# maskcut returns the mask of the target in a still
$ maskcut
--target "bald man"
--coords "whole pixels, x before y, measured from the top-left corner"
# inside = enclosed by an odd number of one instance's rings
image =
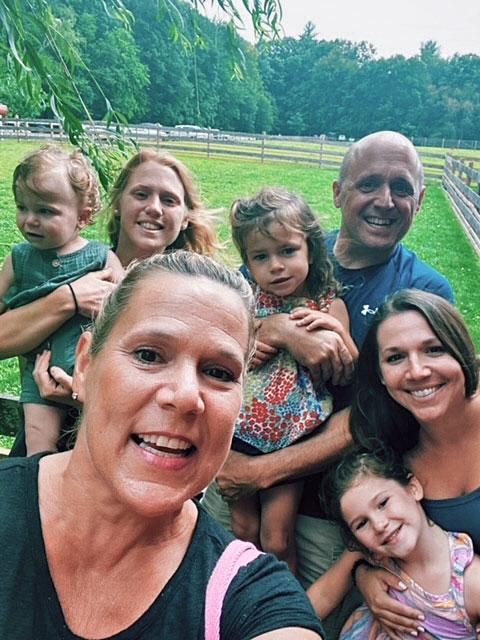
[[[338,178],[333,184],[334,205],[341,209],[341,228],[325,238],[339,280],[345,287],[344,299],[349,311],[352,335],[360,349],[370,320],[386,296],[399,289],[412,287],[433,292],[453,302],[454,297],[451,285],[446,278],[421,260],[401,243],[421,208],[425,193],[423,166],[416,149],[407,138],[397,132],[383,131],[366,136],[351,146],[344,157]],[[347,412],[339,411],[311,437],[274,453],[253,457],[231,452],[217,479],[219,486],[209,488],[203,504],[225,526],[229,527],[230,517],[227,505],[218,498],[220,493],[225,500],[233,500],[281,482],[318,473],[347,449],[351,443]],[[260,344],[268,342],[273,352],[280,348],[288,349],[297,360],[310,368],[313,374],[337,384],[351,380],[353,365],[338,334],[326,331],[308,332],[284,315],[280,314],[263,319],[258,338]],[[306,483],[307,490],[297,520],[296,531],[298,578],[305,588],[330,567],[344,549],[336,524],[322,518],[316,497],[318,476],[312,476]],[[325,629],[328,638],[336,638],[343,623],[358,600],[353,598],[327,618]],[[348,394],[333,386],[335,410],[348,404]]]

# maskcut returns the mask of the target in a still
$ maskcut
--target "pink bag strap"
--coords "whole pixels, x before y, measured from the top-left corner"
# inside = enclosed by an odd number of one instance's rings
[[[227,546],[218,561],[211,575],[207,586],[205,608],[205,640],[220,640],[220,622],[224,599],[227,591],[231,583],[240,569],[248,564],[262,554],[253,544],[236,539]]]

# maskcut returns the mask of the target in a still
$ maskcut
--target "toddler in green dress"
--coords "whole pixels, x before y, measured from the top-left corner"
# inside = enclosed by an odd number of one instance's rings
[[[13,177],[13,191],[17,208],[16,223],[26,241],[15,246],[4,262],[0,275],[0,313],[22,306],[51,292],[61,286],[69,287],[75,303],[76,310],[72,318],[55,331],[48,339],[26,354],[26,362],[22,376],[22,392],[20,398],[24,408],[27,455],[47,450],[56,450],[61,427],[67,411],[67,406],[42,399],[33,376],[36,356],[45,349],[52,349],[51,365],[60,366],[71,374],[73,368],[77,341],[89,319],[80,314],[72,282],[89,272],[112,266],[117,282],[123,278],[123,268],[115,254],[103,243],[85,240],[78,234],[89,224],[100,207],[98,179],[87,158],[78,149],[70,153],[59,146],[49,145],[31,153],[16,167]]]

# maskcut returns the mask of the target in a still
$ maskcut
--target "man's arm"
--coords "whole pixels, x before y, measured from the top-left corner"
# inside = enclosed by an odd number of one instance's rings
[[[231,451],[217,478],[220,494],[228,501],[234,501],[280,482],[299,478],[320,471],[328,464],[349,448],[352,442],[348,424],[349,410],[345,409],[335,414],[310,437],[280,450],[260,456],[249,456]]]
[[[276,314],[262,319],[257,332],[257,340],[275,347],[288,350],[297,361],[309,369],[314,380],[326,381],[331,379],[333,384],[344,384],[351,380],[353,372],[353,358],[340,335],[334,331],[324,330],[313,331],[309,332],[303,326],[298,326],[296,321],[288,314]]]
[[[323,620],[340,604],[347,594],[353,583],[351,573],[355,563],[363,557],[359,552],[346,550],[338,560],[307,589],[307,594],[318,616]]]

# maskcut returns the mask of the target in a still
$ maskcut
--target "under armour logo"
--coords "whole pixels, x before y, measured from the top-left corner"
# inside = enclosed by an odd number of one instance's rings
[[[376,313],[377,309],[370,309],[369,305],[367,304],[362,306],[364,307],[363,308],[361,312],[362,315],[367,316],[368,314],[373,315]]]

